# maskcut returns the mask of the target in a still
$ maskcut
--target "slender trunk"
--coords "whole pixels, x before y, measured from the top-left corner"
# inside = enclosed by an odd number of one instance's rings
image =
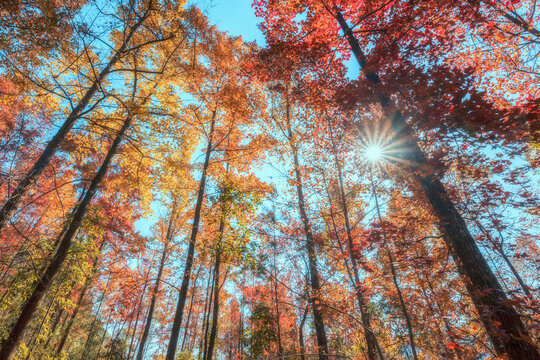
[[[423,173],[422,168],[428,162],[426,156],[419,146],[402,113],[391,104],[389,97],[381,94],[378,101],[385,112],[403,145],[407,147],[407,158],[413,162],[412,171],[413,177],[421,186],[439,221],[440,228],[448,247],[451,251],[461,273],[465,278],[467,285],[467,289],[496,351],[501,356],[505,355],[514,360],[529,359],[540,359],[540,355],[529,336],[516,310],[508,303],[507,298],[496,277],[483,256],[468,229],[464,220],[455,207],[444,187],[436,175]],[[338,10],[336,17],[363,72],[368,80],[373,83],[381,83],[378,73],[366,69],[367,60],[357,40],[348,25],[342,14]]]
[[[136,318],[133,331],[130,342],[128,352],[128,359],[132,358],[131,357],[131,353],[133,346],[134,340],[136,336],[138,323],[140,318],[144,296],[145,295],[148,283],[148,279],[150,272],[150,266],[147,272],[145,283],[140,297],[138,306],[137,311]],[[129,336],[129,330],[128,328],[128,333],[125,335]]]
[[[301,319],[301,322],[299,328],[299,338],[300,358],[301,360],[305,360],[305,356],[304,335],[304,326],[307,318],[308,310],[309,307],[307,303],[305,310]]]
[[[444,314],[435,294],[433,287],[429,278],[429,274],[425,273],[423,274],[428,285],[430,289],[431,297],[427,292],[423,284],[422,279],[416,268],[415,269],[415,274],[419,285],[427,305],[429,309],[431,314],[438,314],[444,326],[444,330],[446,331],[446,335],[443,334],[438,324],[437,327],[437,331],[440,338],[440,344],[444,344],[444,342],[457,342],[453,334],[454,333],[451,326],[448,321],[444,316]],[[450,351],[453,352],[454,357],[458,359],[462,359],[459,350],[454,349]],[[434,307],[433,302],[435,305]]]
[[[87,354],[88,348],[89,347],[94,334],[93,332],[94,332],[95,325],[98,320],[98,316],[100,312],[105,296],[107,292],[110,279],[110,275],[106,283],[105,288],[100,298],[99,302],[98,307],[95,313],[94,318],[89,329],[87,339],[85,343],[84,349],[83,353]]]
[[[376,360],[378,354],[381,360],[384,359],[376,337],[371,325],[371,315],[367,307],[366,301],[363,293],[361,284],[356,256],[354,254],[354,245],[350,223],[343,179],[342,168],[337,154],[337,150],[331,129],[330,129],[334,155],[337,169],[338,171],[339,191],[343,213],[346,231],[349,254],[349,258],[351,262],[354,278],[354,287],[360,310],[361,320],[363,325],[366,341],[369,360]]]
[[[166,240],[163,251],[159,266],[158,272],[152,295],[144,330],[141,339],[136,357],[137,360],[142,360],[144,352],[144,348],[146,344],[151,326],[155,307],[156,299],[158,294],[163,270],[166,258],[167,252],[167,248],[168,240]],[[169,230],[171,227],[171,222],[169,225]],[[169,234],[166,238],[169,239]]]
[[[76,121],[80,119],[89,103],[92,98],[101,86],[102,82],[107,78],[115,64],[124,56],[128,45],[138,29],[149,16],[152,6],[152,0],[145,12],[126,34],[125,39],[120,47],[114,54],[110,60],[97,76],[88,90],[73,109],[57,132],[49,142],[38,159],[22,180],[13,191],[0,211],[0,232],[13,216],[17,208],[29,189],[30,185],[36,181],[36,180],[47,166]]]
[[[196,288],[197,290],[196,283],[202,267],[200,265],[194,279],[191,296],[190,299],[190,304],[188,310],[188,317],[187,315],[186,323],[184,329],[184,335],[182,341],[181,347],[181,351],[184,351],[187,337],[188,337],[188,329],[190,322],[194,300],[196,297]]]
[[[65,329],[56,351],[56,354],[61,354],[67,340],[76,317],[81,307],[86,293],[90,286],[95,274],[99,260],[99,256],[101,253],[105,244],[105,241],[102,241],[100,245],[98,254],[94,260],[92,267],[90,275],[88,276],[82,289],[75,307],[68,323]]]
[[[213,296],[214,294],[213,289],[216,282],[215,273],[214,269],[212,269],[212,278],[211,276],[212,281],[207,290],[208,292],[207,300],[207,304],[205,304],[204,317],[203,316],[204,329],[203,333],[204,335],[202,341],[203,346],[202,348],[203,360],[206,360],[208,345],[208,334],[210,319],[210,313],[213,307]],[[215,265],[212,267],[215,268]]]
[[[495,248],[499,253],[507,265],[518,282],[524,293],[529,297],[532,297],[528,287],[523,280],[513,265],[511,261],[508,257],[502,246],[502,241],[498,242],[492,238],[491,234],[485,229],[478,219],[475,219],[475,222],[484,235],[489,239]]]
[[[27,354],[26,360],[28,360],[30,357],[35,345],[37,342],[43,326],[47,320],[50,312],[53,307],[55,301],[57,297],[58,293],[60,289],[58,288],[54,295],[52,297],[50,303],[44,316],[38,327],[36,327],[29,338],[30,340],[27,345],[28,351],[28,356]]]
[[[216,337],[217,337],[218,320],[219,314],[219,295],[220,287],[219,282],[221,259],[221,251],[218,244],[218,250],[217,248],[214,270],[214,299],[212,317],[212,323],[208,345],[206,360],[212,360]],[[220,237],[222,236],[224,227],[224,222],[222,218],[220,225]]]
[[[328,360],[328,345],[325,327],[321,309],[321,303],[319,273],[317,263],[317,256],[313,236],[311,230],[311,225],[307,215],[304,198],[303,187],[297,148],[293,141],[293,136],[290,121],[290,107],[287,93],[287,106],[286,110],[287,122],[288,139],[293,155],[293,162],[296,181],[296,186],[300,216],[303,224],[306,241],[306,247],[308,255],[308,259],[310,278],[311,294],[310,298],[311,300],[318,350],[318,354],[319,360]]]
[[[283,351],[281,335],[280,316],[279,299],[278,295],[278,291],[277,270],[274,276],[274,297],[276,312],[276,317],[277,335],[278,355],[278,359],[282,360],[283,356]],[[274,269],[275,267],[275,256],[274,258]]]
[[[241,302],[239,307],[240,317],[238,333],[238,353],[239,351],[238,359],[241,360],[243,359],[243,347],[242,340],[244,332],[244,315],[243,311],[244,305],[243,299],[242,297]]]
[[[65,232],[63,232],[56,251],[51,262],[36,284],[33,292],[24,305],[22,310],[16,322],[9,331],[9,335],[3,343],[0,352],[0,360],[11,360],[15,354],[20,342],[22,339],[30,322],[50,287],[54,279],[62,267],[74,239],[79,231],[87,210],[103,179],[113,158],[117,151],[122,140],[124,134],[131,123],[132,116],[128,115],[117,135],[101,166],[95,175],[83,199],[74,211],[73,216]]]
[[[105,340],[105,338],[108,333],[108,322],[109,318],[108,317],[104,323],[105,324],[104,327],[103,332],[99,345],[97,353],[95,359],[99,359],[101,353],[101,349],[103,348]],[[114,327],[113,330],[114,332]]]
[[[165,360],[174,360],[180,331],[182,320],[183,312],[185,304],[191,276],[191,272],[194,259],[195,245],[199,228],[200,218],[205,189],[206,179],[206,175],[210,160],[210,156],[212,151],[212,141],[214,133],[215,120],[216,116],[216,109],[212,114],[211,126],[208,138],[208,142],[205,159],[199,187],[193,222],[192,228],[182,281],[173,323],[170,340],[168,346]]]
[[[413,357],[414,360],[418,360],[414,336],[414,333],[412,329],[412,325],[408,311],[404,301],[400,286],[398,281],[397,274],[394,264],[394,259],[385,234],[384,229],[383,230],[383,244],[388,258],[393,281],[395,287],[397,292],[399,301],[403,316],[404,316],[408,332],[409,339]],[[379,223],[382,224],[382,219],[379,206],[377,193],[374,182],[372,169],[370,165],[369,171],[370,179],[372,186],[373,194],[375,202],[376,211]]]
[[[44,346],[46,349],[53,337],[55,331],[63,315],[65,310],[64,308],[60,308],[52,324],[49,332],[49,336]]]
[[[413,357],[413,359],[418,360],[415,343],[414,334],[411,321],[408,312],[407,308],[405,304],[400,285],[398,281],[397,274],[394,264],[394,260],[389,247],[385,242],[385,249],[389,260],[390,266],[393,282],[397,292],[400,305],[406,323],[409,339]]]

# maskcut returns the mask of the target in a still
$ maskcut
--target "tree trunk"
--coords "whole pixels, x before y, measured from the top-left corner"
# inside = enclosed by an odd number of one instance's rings
[[[303,191],[303,187],[297,148],[293,141],[293,135],[290,123],[290,107],[287,93],[287,106],[286,110],[287,122],[288,139],[293,155],[293,162],[296,181],[296,186],[300,216],[303,224],[306,241],[306,247],[308,255],[308,259],[310,278],[311,294],[310,299],[311,299],[315,329],[318,348],[318,354],[319,360],[328,360],[328,344],[324,322],[321,311],[321,304],[319,274],[317,263],[317,257],[310,222],[307,216]]]
[[[365,335],[369,360],[376,360],[378,354],[381,360],[384,359],[376,337],[371,325],[371,315],[366,305],[366,301],[363,294],[359,274],[357,260],[353,250],[354,246],[348,211],[343,179],[342,168],[337,154],[337,150],[331,128],[330,130],[332,143],[335,160],[338,173],[338,178],[340,189],[340,196],[346,230],[348,248],[349,252],[349,258],[351,262],[354,278],[354,287],[360,310],[361,319]]]
[[[221,253],[220,246],[218,243],[218,248],[216,252],[216,256],[214,270],[214,296],[212,318],[212,324],[208,344],[208,348],[206,354],[206,360],[212,360],[216,337],[217,337],[218,320],[219,314],[219,295],[220,287],[219,282],[221,259]],[[225,221],[221,219],[219,229],[220,239],[223,233]]]
[[[107,292],[110,279],[110,276],[109,276],[106,283],[105,288],[100,298],[97,310],[95,312],[94,319],[93,319],[89,329],[87,339],[85,343],[84,350],[85,355],[87,352],[94,334],[94,328],[98,320],[98,316],[100,312],[105,296]]]
[[[301,360],[305,360],[305,355],[304,334],[304,327],[307,317],[308,312],[309,304],[307,304],[305,310],[301,319],[301,322],[299,328],[299,338],[300,358]]]
[[[283,349],[281,336],[280,315],[279,301],[278,292],[278,287],[277,272],[275,260],[275,252],[274,254],[274,269],[275,273],[274,278],[274,297],[276,312],[277,339],[278,351],[278,359],[281,360],[283,357]]]
[[[185,265],[184,272],[176,309],[171,335],[166,354],[165,360],[174,360],[182,321],[183,312],[185,304],[191,276],[191,272],[194,259],[195,245],[199,228],[200,218],[205,189],[206,179],[206,175],[212,150],[212,142],[214,131],[216,113],[216,109],[212,113],[212,117],[205,160],[201,177],[198,193],[189,245]]]
[[[142,308],[143,301],[147,288],[151,267],[150,265],[146,274],[146,279],[144,285],[143,290],[140,297],[139,302],[137,309],[137,313],[133,331],[130,342],[128,350],[128,359],[130,359],[133,346],[137,331],[137,328]],[[127,332],[125,336],[129,336],[129,327]],[[131,322],[130,325],[131,327]]]
[[[491,242],[495,248],[499,253],[520,285],[521,288],[525,294],[529,297],[531,297],[531,294],[527,286],[522,278],[508,257],[502,246],[503,242],[502,236],[499,232],[501,239],[498,243],[484,227],[478,219],[474,220],[478,227],[486,237],[488,237]]]
[[[79,296],[79,298],[74,309],[69,321],[65,329],[56,351],[57,356],[61,353],[69,335],[72,326],[83,302],[86,292],[90,287],[92,281],[94,277],[97,267],[99,259],[99,256],[101,253],[106,242],[103,240],[100,245],[98,254],[94,260],[92,267],[91,273],[87,278]]]
[[[421,185],[439,223],[440,228],[446,242],[467,284],[467,289],[474,303],[487,332],[498,354],[514,360],[531,359],[540,359],[540,355],[531,340],[516,310],[508,304],[506,296],[496,277],[483,256],[468,229],[464,220],[455,207],[440,180],[434,174],[426,174],[422,172],[422,166],[427,164],[427,158],[418,145],[403,115],[392,105],[388,96],[380,95],[379,99],[380,104],[390,121],[402,144],[407,147],[407,157],[414,165],[412,170],[413,178]],[[336,17],[363,72],[368,80],[373,83],[380,83],[380,78],[376,72],[366,70],[367,59],[342,14],[338,10]]]
[[[28,191],[31,184],[34,183],[46,167],[77,120],[81,118],[85,109],[88,105],[90,101],[100,87],[102,83],[110,73],[113,67],[125,54],[128,45],[138,29],[150,15],[152,4],[151,0],[147,9],[135,24],[126,32],[126,36],[121,46],[114,54],[108,63],[98,75],[84,95],[73,109],[57,132],[49,142],[38,159],[22,180],[13,191],[0,211],[0,232],[13,216],[20,203]]]
[[[75,209],[71,220],[66,230],[62,234],[62,236],[52,260],[45,271],[41,276],[35,287],[33,292],[24,305],[22,310],[16,322],[9,331],[9,335],[3,343],[0,352],[0,360],[10,360],[12,359],[27,328],[42,300],[48,291],[55,277],[61,269],[71,247],[71,245],[79,230],[88,208],[101,183],[107,171],[113,157],[116,153],[122,140],[124,134],[131,123],[132,116],[128,115],[117,135],[102,164],[93,179],[83,199]]]
[[[404,316],[407,328],[411,350],[412,350],[413,359],[418,360],[418,359],[414,337],[414,333],[412,329],[412,325],[408,311],[404,301],[403,297],[398,280],[396,270],[394,264],[394,259],[389,245],[387,239],[384,229],[382,230],[383,244],[388,258],[393,281],[398,297],[403,316]],[[373,194],[375,202],[377,217],[380,225],[382,223],[382,219],[379,206],[377,193],[373,177],[373,173],[370,165],[369,171],[370,179],[372,186]]]
[[[142,360],[144,352],[144,348],[149,334],[153,317],[157,295],[158,295],[163,270],[166,258],[167,252],[167,248],[168,242],[170,238],[170,233],[172,218],[171,214],[171,219],[167,233],[166,240],[163,251],[154,288],[152,292],[151,302],[149,308],[144,330],[141,339],[136,357],[137,360]]]
[[[181,351],[184,351],[187,337],[188,337],[188,329],[192,313],[193,304],[197,294],[196,289],[197,289],[196,285],[202,266],[199,266],[196,274],[194,279],[191,296],[190,299],[190,304],[188,310],[188,315],[186,321],[186,323],[184,329],[184,335],[182,341],[181,347]]]

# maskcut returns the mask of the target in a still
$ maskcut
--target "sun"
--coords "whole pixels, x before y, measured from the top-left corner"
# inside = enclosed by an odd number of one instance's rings
[[[383,159],[384,155],[384,147],[378,144],[373,144],[368,146],[364,149],[364,157],[369,161],[373,163],[379,162]]]

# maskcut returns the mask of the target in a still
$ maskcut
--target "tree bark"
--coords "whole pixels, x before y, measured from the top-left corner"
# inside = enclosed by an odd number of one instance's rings
[[[95,274],[99,260],[99,256],[101,253],[106,242],[103,240],[100,245],[98,254],[94,260],[92,267],[91,273],[87,278],[84,284],[75,307],[68,323],[63,333],[63,335],[57,347],[56,354],[61,354],[69,335],[71,329],[74,323],[76,317],[81,307],[86,293],[90,286]]]
[[[221,259],[221,251],[220,244],[218,244],[218,248],[216,251],[216,256],[214,270],[214,296],[212,316],[212,322],[208,344],[208,348],[206,354],[206,360],[212,360],[217,334],[219,311],[219,296],[220,286],[219,282]],[[222,217],[220,222],[219,231],[220,243],[224,229],[225,223]]]
[[[403,316],[404,316],[407,328],[412,355],[414,360],[418,360],[415,343],[414,334],[411,321],[408,312],[401,290],[400,285],[398,281],[397,274],[394,263],[394,259],[389,245],[387,239],[384,229],[382,231],[383,245],[387,255],[394,285],[397,292],[398,297]],[[377,217],[380,225],[382,223],[382,219],[379,206],[377,193],[373,177],[373,173],[370,165],[369,171],[370,179],[372,186],[373,194],[375,202]]]
[[[210,320],[210,314],[212,310],[213,306],[213,297],[214,293],[213,289],[216,282],[215,272],[212,267],[212,275],[211,279],[212,279],[211,283],[208,288],[207,307],[205,303],[205,308],[203,316],[203,323],[204,327],[203,336],[201,341],[202,347],[203,360],[206,360],[207,353],[208,347],[208,340]],[[212,266],[215,267],[215,264]]]
[[[144,330],[141,339],[136,357],[136,360],[142,360],[144,352],[144,348],[146,344],[151,326],[152,321],[157,297],[159,290],[162,275],[167,253],[167,247],[171,232],[172,214],[171,219],[167,232],[166,241],[161,258],[157,276],[152,295]]]
[[[314,244],[314,240],[311,230],[311,225],[306,211],[300,167],[297,147],[293,142],[293,135],[290,122],[290,105],[287,93],[286,117],[287,123],[288,139],[293,155],[293,162],[295,175],[297,195],[299,210],[304,229],[306,240],[305,242],[308,255],[308,261],[309,267],[311,292],[310,296],[313,314],[316,335],[318,348],[318,354],[319,360],[328,360],[328,344],[324,322],[321,310],[321,304],[319,274],[317,262],[317,256]]]
[[[140,296],[139,303],[137,309],[137,313],[134,326],[133,333],[132,333],[130,342],[128,350],[128,359],[130,359],[133,346],[135,338],[136,338],[137,328],[140,317],[143,302],[146,291],[148,284],[151,267],[150,265],[146,274],[146,279],[144,285],[143,290]],[[128,332],[127,330],[126,336],[129,336],[129,328],[130,327],[131,327],[131,319],[130,322],[130,326],[128,328]]]
[[[168,346],[165,360],[174,360],[182,321],[183,312],[185,304],[191,276],[191,272],[194,259],[195,245],[199,228],[200,217],[205,190],[206,180],[206,175],[212,150],[212,141],[214,133],[215,120],[216,116],[216,109],[212,113],[212,117],[206,152],[206,155],[200,182],[194,216],[192,228],[182,281],[173,323],[170,340]]]
[[[521,288],[528,297],[532,297],[528,287],[508,257],[503,247],[503,241],[502,236],[499,232],[501,238],[498,243],[484,227],[478,219],[474,220],[478,227],[482,232],[490,241],[494,247],[501,256],[505,262],[520,285]]]
[[[188,338],[188,330],[192,313],[193,304],[195,299],[197,295],[196,289],[197,289],[196,285],[202,266],[199,266],[196,274],[194,280],[190,300],[190,304],[188,310],[188,314],[184,328],[184,333],[181,346],[181,351],[184,351],[187,338]]]
[[[413,177],[422,187],[435,215],[439,221],[439,226],[446,242],[467,284],[467,289],[475,305],[486,330],[497,353],[502,356],[506,355],[513,360],[532,359],[540,359],[540,355],[529,336],[516,310],[508,303],[506,295],[470,233],[464,220],[455,207],[444,187],[436,175],[423,173],[422,169],[428,162],[426,156],[419,146],[402,113],[391,104],[389,97],[381,94],[379,98],[379,102],[401,142],[407,149],[407,159],[411,161],[413,165],[411,170]],[[381,82],[377,73],[366,69],[367,60],[358,42],[340,11],[336,11],[336,18],[344,33],[353,53],[356,58],[361,69],[369,81],[376,84]]]
[[[25,303],[20,314],[15,323],[9,331],[9,335],[3,343],[0,352],[0,360],[11,360],[14,356],[17,349],[25,333],[28,326],[39,306],[43,298],[47,293],[54,279],[63,266],[74,239],[78,233],[89,206],[101,183],[107,172],[113,157],[116,153],[126,131],[130,125],[132,120],[132,116],[128,115],[117,135],[101,166],[95,175],[83,199],[80,203],[74,210],[72,218],[66,230],[63,232],[57,248],[52,260],[38,281],[31,295]]]
[[[116,50],[111,59],[96,77],[91,86],[73,109],[57,132],[49,142],[38,159],[22,180],[8,197],[8,199],[0,211],[0,232],[4,227],[10,221],[20,203],[29,190],[30,185],[36,181],[48,164],[75,123],[83,114],[90,101],[100,87],[102,83],[110,73],[113,67],[125,54],[128,45],[138,29],[144,22],[149,17],[152,6],[152,0],[150,0],[148,7],[144,13],[128,32],[120,48]]]
[[[347,203],[344,186],[342,168],[337,154],[337,150],[331,128],[330,130],[331,138],[338,175],[338,179],[340,188],[339,192],[341,201],[346,231],[349,254],[349,258],[352,266],[354,278],[354,286],[360,310],[361,320],[363,325],[366,341],[369,360],[377,360],[377,353],[381,360],[385,359],[384,358],[376,337],[371,325],[371,315],[367,307],[366,300],[362,291],[357,261],[356,257],[353,250],[354,246],[348,211]]]
[[[305,360],[305,356],[304,333],[304,327],[307,317],[309,305],[308,303],[302,316],[299,328],[299,338],[300,358],[301,360]]]

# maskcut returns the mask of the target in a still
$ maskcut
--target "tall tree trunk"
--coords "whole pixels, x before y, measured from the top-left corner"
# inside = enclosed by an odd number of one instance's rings
[[[394,259],[389,245],[387,239],[385,232],[383,228],[383,244],[388,258],[393,281],[398,297],[403,316],[404,316],[407,328],[412,355],[414,360],[418,360],[415,343],[414,334],[411,321],[408,312],[401,290],[396,271],[394,263]],[[382,219],[379,206],[378,197],[374,181],[373,174],[372,170],[370,165],[369,171],[370,179],[372,185],[372,189],[375,202],[376,211],[379,224],[382,224]]]
[[[502,236],[499,231],[499,236],[501,241],[497,242],[491,235],[484,227],[478,219],[474,220],[478,227],[482,232],[491,242],[497,251],[501,256],[505,262],[520,285],[521,288],[528,297],[532,297],[528,287],[514,266],[504,250],[502,245],[503,241]]]
[[[208,279],[205,290],[204,305],[202,313],[200,315],[202,319],[201,330],[201,334],[198,347],[198,353],[203,355],[203,360],[206,355],[205,353],[206,349],[207,334],[208,324],[208,314],[210,310],[213,293],[212,291],[214,278],[213,273],[213,269],[214,263],[209,270],[208,275]],[[193,335],[193,345],[195,346],[196,339],[199,337],[199,330],[197,326],[196,331]],[[198,324],[199,316],[198,315],[194,324]],[[212,276],[209,274],[212,273]]]
[[[135,338],[136,338],[137,328],[140,317],[144,297],[146,293],[146,289],[147,289],[151,267],[150,265],[146,274],[146,278],[142,292],[139,301],[139,305],[138,303],[136,318],[133,331],[130,342],[128,350],[128,359],[130,359],[133,346]],[[129,336],[129,327],[126,335]],[[130,325],[131,327],[131,322]]]
[[[25,303],[19,316],[14,324],[9,331],[9,335],[3,343],[0,352],[0,360],[11,360],[15,354],[21,340],[24,335],[29,324],[44,297],[48,291],[54,279],[62,267],[73,241],[80,229],[81,225],[89,206],[103,179],[113,158],[117,151],[124,135],[130,125],[132,120],[132,116],[128,115],[111,146],[101,166],[95,175],[83,199],[80,203],[74,210],[72,218],[67,228],[62,234],[62,236],[52,260],[38,281],[31,295]]]
[[[97,76],[90,87],[72,110],[58,131],[48,143],[40,156],[22,180],[8,197],[8,199],[0,211],[0,232],[13,216],[21,201],[28,191],[31,184],[34,183],[46,167],[75,123],[83,114],[90,101],[110,73],[115,64],[125,55],[128,45],[138,29],[145,21],[149,16],[152,9],[152,0],[150,0],[148,7],[144,13],[134,25],[126,32],[126,36],[120,47],[115,52],[110,60]]]
[[[349,254],[349,258],[351,262],[354,278],[354,287],[360,310],[361,319],[365,335],[369,360],[377,360],[377,353],[381,360],[384,359],[376,337],[371,325],[371,315],[367,307],[366,299],[364,297],[361,284],[356,256],[354,254],[354,245],[350,223],[347,203],[343,179],[342,167],[337,153],[337,149],[331,127],[330,132],[336,166],[338,171],[339,191],[343,213],[346,231]]]
[[[439,221],[440,228],[448,247],[451,251],[461,273],[465,278],[467,289],[470,295],[497,353],[501,356],[505,355],[514,360],[531,359],[540,359],[540,355],[529,336],[516,310],[508,303],[506,295],[470,233],[464,220],[455,207],[444,187],[436,175],[423,173],[422,166],[428,163],[426,156],[419,146],[402,113],[393,106],[388,96],[381,94],[379,98],[380,104],[398,136],[407,149],[407,158],[413,162],[412,176],[421,186]],[[376,84],[381,82],[377,72],[366,70],[367,60],[357,40],[348,25],[342,14],[338,11],[335,15],[363,72],[369,81]]]
[[[299,338],[300,358],[301,360],[305,360],[305,355],[304,334],[304,327],[307,317],[308,312],[309,304],[306,304],[306,307],[301,319],[301,322],[299,328]]]
[[[214,298],[212,316],[212,324],[208,344],[208,348],[206,354],[206,360],[212,360],[216,337],[217,337],[218,320],[219,314],[219,295],[220,287],[219,282],[221,259],[221,251],[219,243],[218,248],[216,252],[216,256],[214,270]],[[225,220],[221,219],[219,229],[220,243],[224,228],[224,221]]]
[[[30,336],[27,342],[28,354],[26,360],[30,358],[32,352],[39,338],[39,334],[40,334],[44,324],[48,321],[48,316],[52,309],[58,295],[60,288],[57,288],[54,294],[51,298],[50,303],[45,314],[44,315],[42,320],[38,326],[34,330]]]
[[[213,291],[216,281],[214,268],[215,263],[212,270],[212,278],[211,276],[212,282],[208,288],[207,305],[207,307],[205,303],[205,308],[203,320],[204,324],[203,338],[200,342],[203,344],[202,351],[203,356],[203,360],[206,360],[208,345],[208,340],[210,320],[210,314],[212,310],[213,306],[213,299],[214,291]]]
[[[310,222],[306,210],[304,197],[302,180],[298,155],[298,150],[294,140],[290,122],[290,105],[287,93],[286,117],[287,123],[288,139],[293,155],[293,161],[296,183],[297,196],[300,215],[303,224],[306,241],[306,247],[308,255],[308,259],[310,278],[311,294],[310,298],[311,300],[318,350],[318,354],[319,360],[328,360],[328,345],[325,327],[321,309],[321,303],[319,275],[317,260],[317,256]]]
[[[106,242],[103,240],[100,245],[98,250],[98,254],[94,260],[93,263],[90,275],[86,279],[82,289],[75,307],[68,323],[64,330],[63,335],[57,347],[56,354],[61,354],[67,340],[76,317],[81,307],[86,293],[90,286],[96,272],[99,259],[101,253]]]
[[[152,294],[150,305],[142,337],[141,338],[138,350],[136,357],[137,360],[142,360],[144,352],[144,348],[146,344],[151,326],[157,297],[159,290],[162,275],[167,253],[168,242],[170,238],[172,218],[171,214],[171,219],[169,223],[169,227],[167,231],[166,242],[165,242],[163,251],[159,266],[158,272],[155,284],[153,289]]]
[[[190,304],[188,310],[188,314],[184,328],[184,333],[181,346],[181,351],[184,351],[187,338],[188,338],[188,329],[190,322],[194,300],[197,295],[196,288],[197,290],[196,283],[201,270],[202,266],[199,266],[196,274],[194,279],[190,300]]]
[[[94,319],[93,319],[89,329],[87,339],[85,343],[83,353],[87,353],[94,334],[94,329],[96,324],[98,320],[98,316],[100,313],[101,308],[106,294],[107,293],[110,279],[110,276],[109,276],[106,283],[105,288],[100,298],[99,302],[98,307],[95,312]]]
[[[281,360],[283,357],[283,349],[281,336],[280,313],[279,302],[278,291],[278,287],[277,272],[275,260],[275,254],[274,257],[274,271],[275,271],[273,284],[274,286],[274,298],[276,313],[277,338],[278,352],[278,359]]]
[[[200,217],[205,190],[206,180],[206,175],[210,160],[210,156],[212,151],[212,141],[214,133],[214,129],[217,109],[212,112],[212,117],[210,131],[208,137],[208,141],[203,169],[200,182],[194,216],[192,228],[182,281],[172,328],[171,335],[166,354],[165,360],[174,360],[180,331],[182,320],[183,312],[185,304],[191,276],[191,272],[194,259],[195,245],[199,228]]]

